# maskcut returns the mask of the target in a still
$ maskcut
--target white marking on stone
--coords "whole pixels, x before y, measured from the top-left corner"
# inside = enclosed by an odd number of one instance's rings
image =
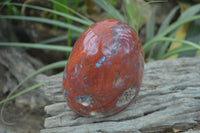
[[[133,87],[131,88],[130,88],[124,91],[118,99],[117,103],[116,104],[117,107],[121,107],[125,105],[126,105],[131,102],[131,101],[135,96],[137,92],[138,89]]]

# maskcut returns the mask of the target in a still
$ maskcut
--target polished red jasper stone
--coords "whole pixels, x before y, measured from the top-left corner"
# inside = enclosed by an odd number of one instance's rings
[[[144,64],[143,54],[141,44],[136,33],[132,27],[125,23],[119,20],[113,19],[107,19],[105,20],[99,21],[91,26],[82,33],[75,44],[72,51],[68,62],[64,71],[63,82],[63,93],[71,109],[80,115],[85,116],[107,117],[118,113],[127,107],[135,99],[138,94],[142,79]]]

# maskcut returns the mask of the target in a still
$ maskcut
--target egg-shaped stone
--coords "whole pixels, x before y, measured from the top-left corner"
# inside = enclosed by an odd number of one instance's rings
[[[84,31],[80,36],[76,42],[74,46],[65,69],[63,79],[63,93],[68,104],[71,109],[80,115],[85,116],[105,117],[113,115],[118,113],[123,110],[129,105],[133,102],[138,94],[142,79],[144,66],[144,61],[142,47],[138,37],[136,33],[132,27],[125,23],[119,20],[115,19],[106,19],[97,22]]]

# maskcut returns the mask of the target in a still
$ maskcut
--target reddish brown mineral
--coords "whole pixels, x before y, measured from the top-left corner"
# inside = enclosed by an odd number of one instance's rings
[[[133,102],[138,94],[142,79],[144,64],[143,54],[141,44],[137,35],[133,28],[127,24],[119,20],[113,19],[107,19],[98,22],[94,24],[84,31],[78,39],[72,51],[67,65],[64,72],[63,83],[63,93],[71,109],[80,115],[85,116],[107,117],[120,112]]]

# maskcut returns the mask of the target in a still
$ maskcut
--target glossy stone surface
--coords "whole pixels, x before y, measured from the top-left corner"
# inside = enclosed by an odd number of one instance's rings
[[[71,109],[80,115],[85,116],[105,117],[113,115],[121,111],[126,108],[129,104],[133,102],[138,94],[142,79],[144,64],[143,54],[141,45],[137,35],[133,28],[132,28],[127,24],[119,20],[113,19],[107,19],[98,22],[94,24],[84,31],[78,39],[72,50],[68,63],[64,71],[63,82],[63,93]]]

